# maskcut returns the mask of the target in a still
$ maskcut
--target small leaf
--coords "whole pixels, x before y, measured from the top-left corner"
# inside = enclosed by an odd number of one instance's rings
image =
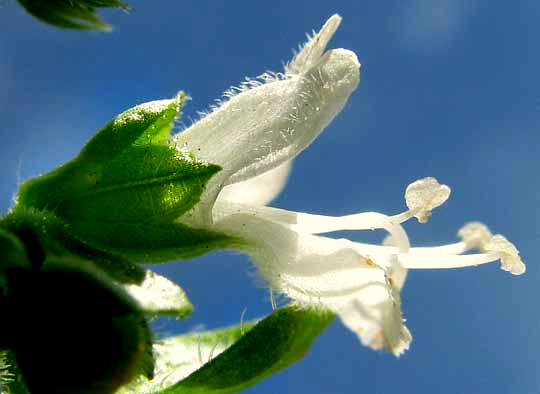
[[[103,7],[113,7],[117,8],[128,9],[128,5],[118,0],[45,0],[19,0],[19,2],[30,14],[46,23],[59,27],[73,29],[88,30],[111,31],[111,26],[100,19],[96,14],[96,8]]]

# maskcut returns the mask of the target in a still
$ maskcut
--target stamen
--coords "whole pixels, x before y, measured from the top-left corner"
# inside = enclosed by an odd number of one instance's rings
[[[436,269],[459,268],[484,264],[496,261],[500,259],[499,253],[478,253],[480,254],[460,255],[441,255],[435,256],[432,254],[398,254],[398,261],[402,264],[404,268],[413,269]]]
[[[484,247],[489,241],[493,236],[491,232],[488,227],[483,224],[479,222],[471,222],[464,225],[458,232],[458,236],[462,238],[463,242],[467,244],[469,248],[477,248],[484,252]]]
[[[414,247],[409,250],[409,253],[413,254],[438,255],[458,255],[463,253],[469,249],[468,245],[462,241],[457,243],[430,247]]]
[[[393,221],[390,216],[375,212],[367,212],[337,217],[297,213],[297,223],[291,226],[292,231],[316,234],[345,230],[366,230],[383,229],[389,232],[395,241],[398,248],[401,253],[405,253],[410,247],[409,239],[405,231],[401,225]]]
[[[423,254],[446,255],[456,255],[461,254],[471,248],[464,242],[458,242],[456,243],[437,246],[425,247],[413,247],[409,249],[408,253],[413,254]],[[382,245],[384,247],[395,247],[395,243],[391,235],[389,235],[383,240]],[[397,253],[397,247],[396,249],[395,253]]]
[[[509,272],[515,275],[520,275],[524,273],[527,268],[519,256],[519,252],[515,246],[503,236],[499,234],[492,237],[487,244],[484,245],[484,251],[496,253],[499,257],[501,261],[501,269]]]
[[[405,195],[406,204],[409,210],[399,215],[392,216],[392,220],[401,223],[415,216],[420,223],[426,223],[431,215],[431,211],[445,202],[449,197],[451,190],[447,185],[441,185],[434,177],[427,177],[416,181],[412,183],[406,188]]]
[[[519,252],[511,242],[501,235],[495,235],[485,244],[483,248],[486,253],[482,253],[465,255],[450,255],[436,254],[431,251],[428,253],[415,253],[419,248],[412,248],[408,254],[398,254],[398,261],[406,268],[419,269],[429,269],[456,268],[479,265],[500,260],[502,269],[515,275],[519,275],[524,273],[527,268],[519,256]]]

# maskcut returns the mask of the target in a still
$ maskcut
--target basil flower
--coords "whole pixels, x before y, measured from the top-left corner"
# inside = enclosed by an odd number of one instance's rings
[[[343,49],[325,50],[342,19],[335,14],[302,47],[281,73],[266,73],[255,79],[248,79],[225,93],[224,99],[190,127],[175,135],[169,134],[187,97],[181,92],[173,99],[142,104],[119,115],[95,135],[74,159],[53,171],[23,183],[17,196],[17,204],[0,223],[17,233],[39,218],[45,224],[57,223],[55,233],[62,247],[76,253],[92,251],[92,260],[108,273],[119,263],[104,263],[94,255],[94,250],[134,263],[155,263],[190,258],[219,248],[239,250],[249,255],[272,290],[294,300],[301,306],[322,308],[336,313],[347,327],[357,334],[362,343],[374,349],[384,349],[398,355],[408,348],[412,337],[402,318],[400,295],[408,269],[457,268],[500,260],[503,269],[517,275],[526,271],[517,249],[502,235],[494,235],[483,225],[471,222],[459,231],[462,242],[430,248],[412,246],[402,224],[413,217],[426,224],[433,209],[444,203],[450,195],[450,188],[431,177],[416,180],[405,189],[406,210],[393,216],[372,211],[334,217],[287,211],[266,206],[285,186],[293,159],[311,143],[342,109],[360,81],[360,65],[354,52]],[[390,234],[382,246],[325,237],[320,234],[342,230],[369,230],[382,229]],[[477,248],[479,253],[464,253]]]
[[[408,237],[401,224],[414,216],[422,223],[427,222],[432,209],[444,203],[450,194],[450,188],[431,177],[418,180],[407,187],[405,194],[407,210],[397,215],[368,212],[338,217],[331,217],[283,210],[266,206],[283,188],[294,158],[312,142],[342,109],[359,82],[360,65],[354,52],[343,49],[324,50],[340,24],[341,18],[335,14],[309,40],[286,66],[283,73],[266,73],[255,80],[250,79],[225,93],[225,100],[190,127],[173,137],[172,142],[181,151],[190,152],[198,160],[220,166],[220,170],[208,182],[197,203],[177,220],[190,227],[224,234],[241,241],[228,246],[248,254],[272,289],[304,305],[317,305],[337,313],[345,325],[357,334],[362,343],[374,349],[384,349],[398,355],[408,348],[412,338],[402,318],[400,295],[408,269],[463,267],[501,260],[502,268],[514,274],[522,274],[525,268],[514,246],[501,235],[494,236],[478,224],[469,224],[460,231],[463,242],[436,247],[411,247]],[[390,235],[384,245],[373,245],[325,237],[318,234],[342,230],[368,230],[385,229]],[[462,255],[472,247],[480,248],[482,253]]]

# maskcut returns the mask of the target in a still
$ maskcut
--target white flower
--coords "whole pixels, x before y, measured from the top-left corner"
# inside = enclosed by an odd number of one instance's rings
[[[359,83],[359,64],[355,53],[344,49],[324,50],[342,19],[336,14],[328,20],[319,33],[313,35],[286,67],[283,74],[264,74],[256,81],[248,80],[239,87],[226,93],[227,99],[196,123],[172,139],[179,149],[188,150],[199,159],[220,165],[223,169],[209,181],[200,201],[191,211],[180,218],[183,223],[228,234],[240,240],[235,247],[249,254],[272,289],[286,295],[299,303],[320,305],[337,313],[345,325],[358,335],[362,343],[375,349],[386,349],[398,355],[409,347],[411,336],[403,321],[400,304],[400,293],[409,268],[450,268],[481,264],[501,259],[504,269],[516,274],[524,272],[524,267],[515,248],[504,238],[479,229],[478,225],[470,225],[459,231],[465,241],[440,247],[411,248],[408,237],[400,223],[414,217],[424,224],[432,211],[449,197],[450,189],[433,178],[425,178],[412,183],[404,192],[408,211],[392,216],[374,212],[359,213],[341,217],[331,217],[286,211],[265,206],[281,191],[287,179],[292,159],[308,146],[339,112]],[[384,245],[371,245],[316,235],[341,230],[368,230],[384,229],[391,235]],[[460,255],[473,247],[480,247],[484,253]]]

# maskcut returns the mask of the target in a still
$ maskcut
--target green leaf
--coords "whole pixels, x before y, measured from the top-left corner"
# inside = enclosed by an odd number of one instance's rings
[[[191,228],[174,221],[197,204],[209,179],[220,170],[219,166],[194,160],[193,156],[175,146],[167,145],[166,140],[186,96],[180,92],[174,99],[157,101],[140,105],[119,115],[92,138],[76,158],[51,172],[26,182],[21,186],[17,200],[19,209],[32,209],[51,212],[63,222],[74,237],[93,248],[121,256],[133,262],[159,262],[194,256],[215,248],[231,244],[230,238],[218,233]]]
[[[129,8],[127,4],[117,0],[19,0],[19,2],[30,14],[44,22],[59,27],[73,29],[88,30],[111,31],[112,27],[100,19],[96,14],[96,8],[105,7],[110,7],[121,8],[125,10]]]
[[[152,381],[138,380],[123,388],[119,393],[166,394],[212,394],[237,392],[253,385],[270,375],[288,366],[303,356],[315,338],[332,320],[335,315],[327,310],[289,306],[275,311],[269,316],[255,325],[251,323],[218,331],[184,335],[166,339],[155,344],[156,365],[155,376]]]

